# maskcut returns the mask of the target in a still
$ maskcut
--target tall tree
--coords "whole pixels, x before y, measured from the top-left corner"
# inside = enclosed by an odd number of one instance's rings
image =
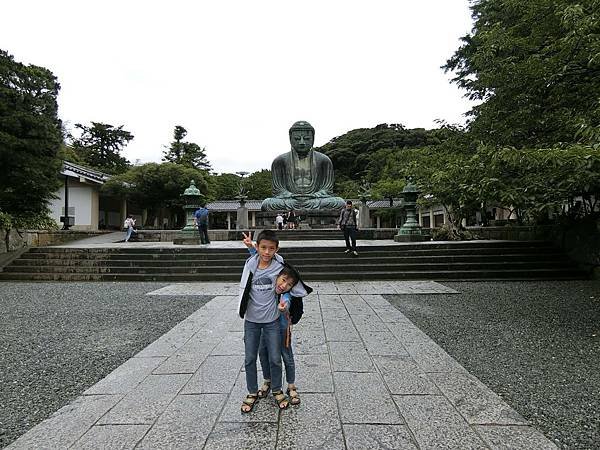
[[[88,165],[103,172],[111,174],[119,174],[125,172],[130,165],[129,161],[120,154],[124,148],[134,137],[131,133],[123,129],[123,126],[114,127],[113,125],[96,122],[91,122],[91,126],[85,126],[81,124],[74,125],[81,132],[79,137],[71,136],[71,145],[74,149]]]
[[[42,214],[47,211],[47,203],[59,186],[60,160],[56,156],[62,140],[61,123],[57,114],[57,97],[60,87],[54,75],[47,68],[31,65],[27,66],[15,61],[6,51],[0,50],[0,211],[13,215],[29,215]]]
[[[177,164],[196,169],[209,171],[211,166],[207,158],[205,148],[199,146],[198,144],[190,142],[184,142],[183,140],[187,134],[187,131],[183,126],[177,125],[174,130],[174,140],[163,154],[163,161],[171,162]]]
[[[598,96],[600,89],[600,0],[475,0],[471,6],[474,22],[473,31],[462,39],[462,45],[447,62],[444,69],[456,72],[453,81],[466,90],[468,98],[481,102],[470,111],[472,118],[471,126],[475,139],[497,145],[510,145],[519,147],[553,145],[557,143],[574,142],[579,136],[592,140],[599,137],[600,111]],[[588,131],[575,137],[578,130]]]
[[[148,223],[153,222],[154,217],[162,217],[166,209],[179,212],[179,218],[183,217],[182,211],[183,201],[182,194],[193,179],[197,188],[205,195],[207,194],[207,184],[205,178],[205,172],[171,163],[149,163],[138,166],[131,167],[126,173],[113,177],[103,185],[102,190],[107,193],[128,198],[137,204],[149,210]]]
[[[264,199],[273,195],[272,182],[272,176],[271,171],[267,169],[263,169],[263,170],[252,173],[243,181],[248,190],[248,198],[253,199]]]

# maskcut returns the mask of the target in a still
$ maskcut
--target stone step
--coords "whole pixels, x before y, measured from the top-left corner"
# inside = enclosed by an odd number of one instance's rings
[[[306,246],[282,248],[280,252],[286,260],[295,265],[306,279],[320,280],[385,279],[537,279],[559,278],[563,279],[586,278],[585,272],[580,271],[566,256],[548,243],[540,242],[494,241],[475,241],[471,242],[434,242],[397,245],[367,245],[359,248],[359,258],[344,254],[344,246]],[[128,247],[106,248],[83,248],[79,249],[62,247],[33,248],[0,272],[0,279],[33,280],[76,280],[219,281],[238,281],[248,252],[245,248],[225,248],[209,247],[188,248],[140,248]]]
[[[483,271],[512,269],[522,271],[533,269],[568,268],[576,266],[560,261],[536,261],[528,262],[514,261],[457,263],[453,262],[446,263],[384,264],[365,264],[357,258],[353,261],[348,261],[344,266],[349,270],[359,270],[363,272],[374,272],[384,270],[390,273],[397,273],[409,271],[425,271],[474,270],[478,269]],[[48,265],[26,266],[10,266],[4,269],[8,273],[134,273],[138,274],[213,273],[226,273],[241,274],[243,263],[235,265],[203,265],[182,267],[164,266],[159,265],[143,267],[135,265],[105,266],[64,266]],[[340,265],[323,264],[320,260],[304,265],[291,260],[289,261],[303,274],[311,271],[329,273],[337,269]]]
[[[486,270],[410,271],[396,272],[380,271],[374,272],[354,271],[332,272],[303,272],[303,278],[307,281],[342,280],[418,280],[422,279],[443,280],[503,280],[580,279],[587,279],[588,277],[585,273],[576,269],[563,269],[559,270],[545,269],[530,269],[526,271],[512,270]],[[176,282],[211,281],[239,281],[239,273],[226,274],[222,273],[192,274],[135,274],[129,273],[121,274],[41,273],[37,274],[25,273],[11,273],[1,272],[0,280],[45,281],[153,281]]]
[[[437,255],[417,256],[375,255],[361,251],[359,259],[360,264],[386,264],[450,262],[465,263],[503,261],[538,261],[542,258],[537,254],[531,254],[519,253],[503,255]],[[134,265],[142,267],[153,266],[164,260],[157,258],[148,259],[148,255],[144,255],[144,259],[122,257],[127,255],[114,255],[103,258],[56,258],[52,257],[44,258],[19,258],[13,262],[12,266],[25,266],[42,264],[56,266],[100,266],[104,267],[128,265]],[[175,267],[179,266],[190,267],[201,265],[243,264],[248,255],[233,255],[227,258],[211,255],[205,258],[183,259],[169,259],[168,264]],[[316,257],[300,254],[284,255],[292,264],[310,265],[317,259],[322,264],[348,264],[353,263],[353,258],[348,257],[343,251],[339,251],[335,254]],[[555,253],[543,254],[543,261],[558,261],[565,262],[570,260],[563,254]]]

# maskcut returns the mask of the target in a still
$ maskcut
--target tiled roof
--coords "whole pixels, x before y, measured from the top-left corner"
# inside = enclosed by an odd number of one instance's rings
[[[82,177],[94,182],[102,184],[108,180],[112,176],[107,174],[91,169],[78,165],[68,161],[63,161],[63,166],[61,170],[61,174],[67,175],[78,177]]]
[[[207,208],[212,211],[236,211],[240,205],[238,200],[216,200],[218,201],[211,202],[206,205]],[[249,211],[260,211],[262,202],[262,200],[246,200],[245,206],[247,207]]]
[[[207,208],[212,211],[219,211],[223,212],[232,211],[237,211],[239,204],[239,200],[216,200],[218,201],[211,202],[206,205]],[[370,209],[377,208],[390,208],[389,200],[374,200],[372,201],[367,201],[367,204]],[[246,200],[245,206],[247,207],[249,211],[260,211],[261,209],[262,200]],[[394,200],[393,207],[401,207],[401,200]],[[360,202],[357,200],[352,200],[357,207]]]

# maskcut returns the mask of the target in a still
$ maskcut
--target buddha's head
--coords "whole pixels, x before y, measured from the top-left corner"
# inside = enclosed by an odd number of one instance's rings
[[[289,131],[290,142],[293,149],[297,152],[299,157],[305,157],[311,149],[313,147],[315,131],[313,127],[307,121],[297,121],[292,126]]]

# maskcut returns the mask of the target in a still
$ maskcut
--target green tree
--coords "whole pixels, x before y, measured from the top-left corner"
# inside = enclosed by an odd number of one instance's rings
[[[177,125],[174,130],[174,140],[163,154],[163,161],[171,162],[196,169],[210,171],[211,165],[207,159],[206,150],[195,143],[185,142],[183,140],[187,134],[187,131],[183,126]]]
[[[238,175],[227,173],[216,175],[210,175],[208,178],[208,184],[209,200],[234,200],[239,191],[239,184],[241,179]]]
[[[468,98],[481,102],[471,110],[471,129],[476,140],[497,145],[514,147],[553,146],[559,143],[573,143],[578,139],[599,142],[600,107],[598,96],[600,89],[600,0],[476,0],[471,6],[474,22],[473,31],[462,39],[462,45],[447,62],[444,68],[455,73],[453,81],[466,90]]]
[[[264,199],[273,195],[272,186],[272,178],[271,171],[267,169],[260,170],[262,171],[257,171],[249,175],[244,181],[248,191],[247,194],[249,199]]]
[[[124,148],[134,137],[131,133],[123,129],[123,126],[114,127],[113,125],[96,122],[91,122],[91,126],[85,126],[81,124],[74,125],[81,132],[79,137],[70,136],[71,145],[85,163],[91,167],[110,174],[119,174],[125,172],[130,165],[129,161],[120,154]]]
[[[60,87],[54,75],[47,69],[33,65],[27,66],[15,61],[6,51],[0,50],[0,211],[13,216],[30,217],[46,214],[48,202],[60,185],[59,175],[61,163],[57,155],[62,139],[61,124],[57,114],[57,97]]]
[[[171,216],[176,215],[180,218],[178,224],[173,223],[173,225],[181,225],[183,216],[183,200],[181,196],[193,179],[197,188],[206,196],[208,192],[208,188],[204,172],[199,170],[172,163],[149,163],[139,166],[134,166],[124,173],[112,178],[104,184],[102,189],[105,193],[126,198],[143,208],[148,209],[148,223],[153,223],[155,217],[159,217],[159,223],[162,223],[162,219],[169,209]]]

